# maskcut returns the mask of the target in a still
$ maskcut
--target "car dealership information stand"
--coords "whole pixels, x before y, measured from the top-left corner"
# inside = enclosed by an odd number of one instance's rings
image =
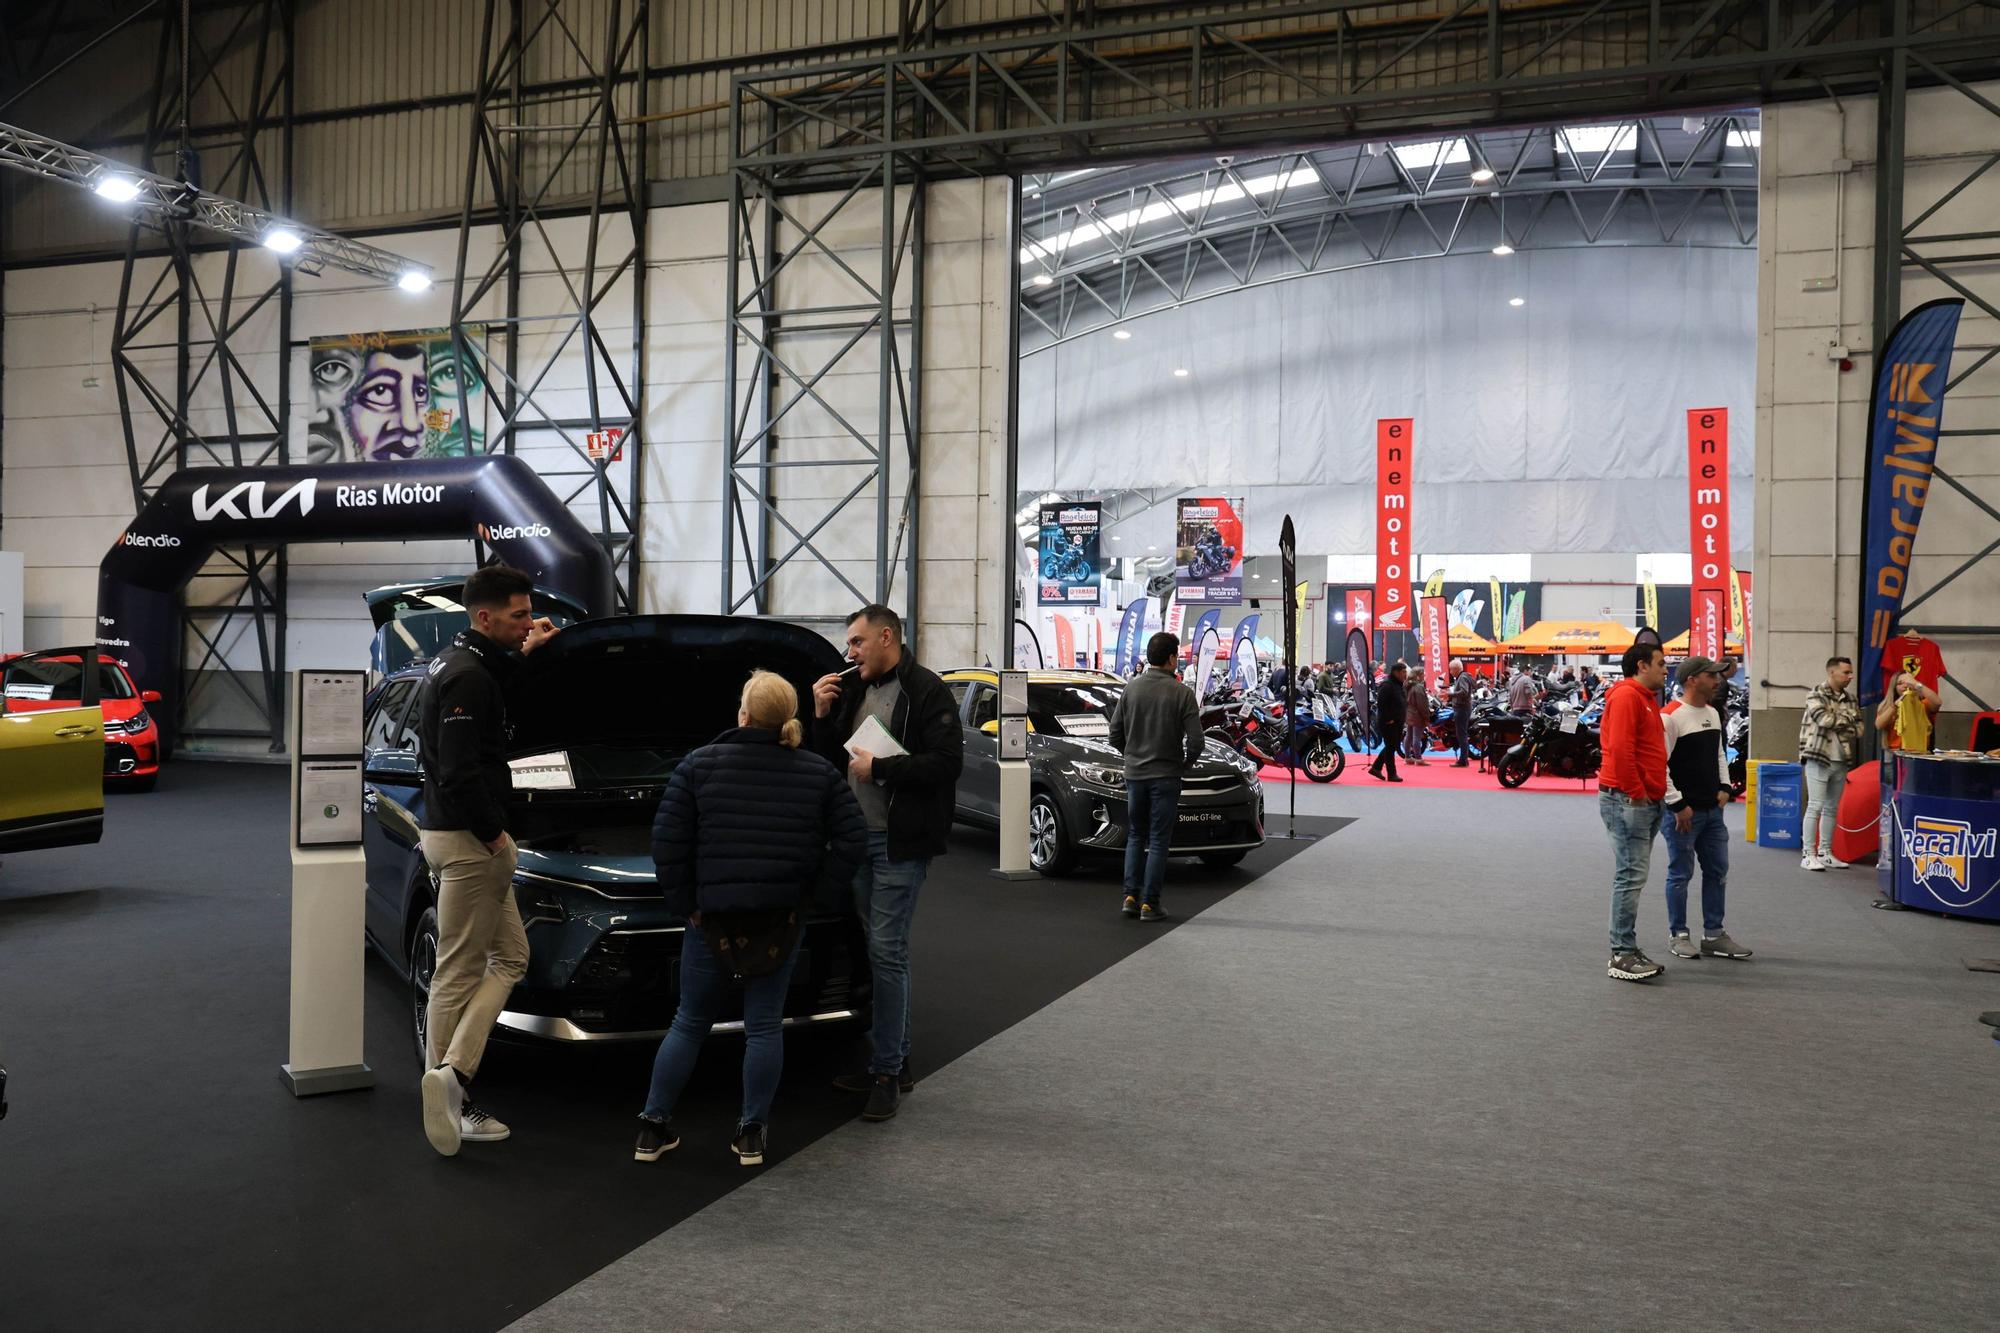
[[[295,673],[292,700],[290,839],[292,894],[289,1061],[282,1068],[287,1087],[298,1097],[373,1087],[374,1077],[363,1059],[363,1010],[366,872],[362,845],[364,672],[339,670],[303,670]]]
[[[1886,785],[1882,809],[1882,853],[1877,862],[1882,895],[1900,906],[1988,920],[2000,919],[2000,761],[1961,751],[1929,754],[1897,752],[1890,757],[1894,765],[1893,780]]]

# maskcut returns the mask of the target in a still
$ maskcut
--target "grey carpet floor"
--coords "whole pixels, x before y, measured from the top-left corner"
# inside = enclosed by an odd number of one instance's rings
[[[516,1324],[519,1329],[1604,1329],[1652,1324],[1701,1329],[1990,1330],[2000,1326],[2000,1054],[1973,1016],[2000,1005],[2000,977],[1964,971],[1961,955],[2000,955],[2000,929],[1869,908],[1871,879],[1860,871],[1808,876],[1783,852],[1734,841],[1730,929],[1759,952],[1754,961],[1678,963],[1645,988],[1604,978],[1607,850],[1593,799],[1522,793],[1435,793],[1339,788],[1311,793],[1311,812],[1359,815],[1360,821],[925,1080],[892,1124],[846,1126]],[[1665,961],[1662,853],[1641,906],[1642,944]]]

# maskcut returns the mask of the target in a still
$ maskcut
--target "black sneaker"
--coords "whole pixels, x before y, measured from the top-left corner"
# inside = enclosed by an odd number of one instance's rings
[[[732,1149],[738,1157],[741,1165],[748,1167],[761,1165],[766,1151],[766,1128],[760,1124],[747,1124],[740,1127],[731,1144]]]
[[[1161,907],[1154,904],[1144,904],[1140,910],[1139,919],[1143,922],[1162,922],[1172,920],[1172,916]]]
[[[868,1103],[862,1114],[864,1121],[879,1122],[893,1118],[897,1114],[900,1097],[899,1080],[898,1075],[875,1075],[870,1091]]]
[[[1139,900],[1136,896],[1127,894],[1123,899],[1122,914],[1127,917],[1138,917],[1140,913],[1140,905]]]
[[[641,1116],[641,1124],[634,1152],[635,1161],[654,1162],[665,1153],[678,1147],[681,1141],[665,1121],[655,1121]]]
[[[833,1087],[839,1091],[860,1095],[871,1094],[874,1088],[876,1076],[865,1067],[859,1070],[838,1076],[833,1080]],[[906,1094],[914,1089],[913,1059],[906,1057],[898,1081],[899,1092]]]

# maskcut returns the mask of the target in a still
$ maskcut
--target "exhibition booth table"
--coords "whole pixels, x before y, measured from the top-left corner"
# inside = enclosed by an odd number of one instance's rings
[[[1903,906],[1990,920],[2000,920],[2000,766],[2000,761],[1968,752],[1894,753],[1895,776],[1891,792],[1882,803],[1881,832],[1889,854],[1878,860],[1878,876],[1884,896]]]

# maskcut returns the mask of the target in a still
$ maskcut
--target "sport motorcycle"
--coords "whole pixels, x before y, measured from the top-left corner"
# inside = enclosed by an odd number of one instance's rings
[[[1596,776],[1602,757],[1599,733],[1583,723],[1573,710],[1559,717],[1540,712],[1528,719],[1520,742],[1506,751],[1495,769],[1501,786],[1512,789],[1522,786],[1534,773],[1581,780]]]
[[[1235,547],[1222,542],[1217,531],[1210,529],[1196,539],[1188,564],[1189,579],[1204,579],[1225,573],[1232,568],[1237,554]]]

